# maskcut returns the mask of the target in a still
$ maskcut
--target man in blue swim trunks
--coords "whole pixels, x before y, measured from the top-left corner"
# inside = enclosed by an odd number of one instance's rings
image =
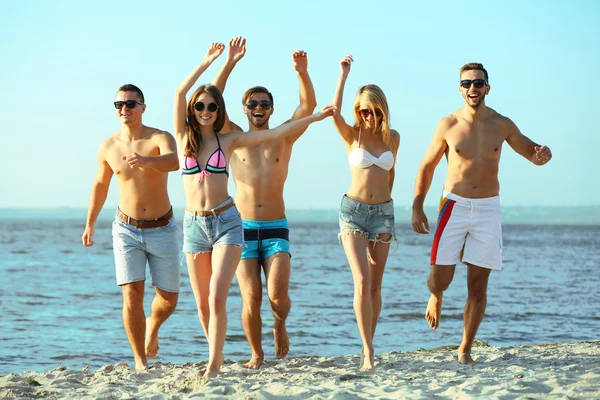
[[[298,133],[285,139],[270,141],[254,147],[237,149],[233,154],[230,161],[236,188],[236,203],[243,219],[246,244],[236,274],[239,283],[243,301],[242,322],[252,353],[252,359],[244,366],[256,370],[265,362],[261,341],[262,322],[260,312],[262,297],[261,266],[264,271],[271,308],[275,319],[273,330],[275,342],[275,353],[277,358],[282,359],[289,353],[289,340],[285,324],[292,302],[288,295],[291,257],[283,193],[293,145],[304,131]],[[249,133],[269,129],[269,120],[274,111],[273,96],[266,88],[257,86],[247,90],[242,99],[243,109],[249,121]],[[300,86],[300,103],[290,120],[295,120],[312,114],[316,106],[316,99],[313,86],[307,70],[307,53],[300,50],[292,54],[294,67],[298,74]],[[228,77],[237,63],[245,54],[245,40],[240,37],[230,40],[227,61],[212,82],[223,91]],[[232,124],[235,130],[243,131],[239,126]]]

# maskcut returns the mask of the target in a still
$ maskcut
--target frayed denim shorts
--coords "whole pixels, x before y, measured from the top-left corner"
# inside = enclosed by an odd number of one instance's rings
[[[395,239],[394,214],[394,205],[393,200],[379,204],[366,204],[348,197],[344,195],[341,202],[339,217],[340,232],[337,238],[341,240],[341,235],[350,234],[362,237],[369,241],[383,243],[389,243]],[[390,238],[385,240],[379,238],[379,234],[391,234]]]
[[[224,245],[236,245],[242,247],[244,246],[244,237],[241,217],[237,207],[234,205],[218,215],[201,216],[192,214],[186,210],[183,221],[183,232],[184,236],[183,253],[207,253],[212,252],[213,246]],[[234,201],[231,198],[214,208],[217,209],[227,205]]]

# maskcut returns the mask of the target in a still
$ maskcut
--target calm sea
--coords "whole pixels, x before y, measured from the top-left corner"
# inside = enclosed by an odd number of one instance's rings
[[[63,365],[70,369],[97,368],[105,364],[133,360],[121,322],[121,291],[115,283],[110,219],[98,221],[94,247],[86,249],[80,245],[84,219],[15,218],[5,214],[0,221],[0,375],[25,371],[45,371]],[[599,293],[600,283],[600,225],[504,224],[504,271],[491,273],[487,311],[477,338],[493,345],[507,345],[600,339]],[[336,216],[328,213],[326,219],[290,222],[293,253],[290,295],[294,304],[287,323],[291,341],[290,357],[319,355],[358,354],[361,346],[352,308],[353,283],[342,247],[338,244]],[[426,281],[432,235],[415,235],[408,224],[399,223],[397,227],[398,244],[392,246],[383,284],[383,308],[374,343],[376,352],[404,351],[458,344],[461,338],[463,309],[466,296],[466,270],[457,266],[454,282],[446,293],[441,326],[437,331],[430,330],[423,317],[428,297]],[[199,323],[185,265],[178,309],[162,328],[160,338],[162,360],[176,363],[195,362],[207,360],[208,348]],[[249,359],[249,349],[240,322],[241,299],[235,278],[228,301],[229,328],[225,348],[225,358],[239,360]],[[265,294],[263,304],[263,344],[267,359],[274,359],[271,312]],[[148,311],[153,292],[148,280],[145,303]]]

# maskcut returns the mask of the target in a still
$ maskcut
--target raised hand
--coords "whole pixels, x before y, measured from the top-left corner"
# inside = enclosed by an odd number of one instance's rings
[[[349,54],[342,58],[343,59],[339,62],[342,74],[347,75],[349,74],[351,66],[352,61],[353,63],[353,59],[352,55]]]
[[[139,168],[143,167],[148,164],[148,161],[146,157],[142,156],[137,153],[133,153],[126,156],[122,156],[122,160],[126,161],[129,164],[130,168],[139,167]]]
[[[536,153],[535,157],[538,164],[538,165],[542,165],[548,162],[552,158],[552,154],[549,148],[545,146],[535,146],[534,149]]]
[[[294,64],[294,69],[298,72],[303,72],[307,71],[308,63],[307,57],[307,53],[302,50],[298,50],[293,52],[292,56]]]
[[[318,112],[314,114],[316,116],[317,120],[318,121],[322,120],[328,117],[335,115],[337,108],[333,105],[330,105],[326,106]]]
[[[211,63],[215,60],[221,55],[224,50],[225,46],[223,43],[212,43],[207,52],[204,59]]]
[[[240,60],[245,55],[246,49],[246,39],[239,36],[234,38],[229,41],[229,46],[227,58],[236,62]]]
[[[82,240],[83,246],[88,247],[89,247],[94,245],[93,237],[94,233],[94,229],[91,227],[86,227],[82,236]]]

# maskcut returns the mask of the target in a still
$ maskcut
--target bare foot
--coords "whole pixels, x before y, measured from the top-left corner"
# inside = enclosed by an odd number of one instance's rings
[[[156,357],[159,350],[158,339],[158,330],[151,331],[150,326],[150,318],[146,318],[146,332],[145,349],[147,358],[151,359]]]
[[[439,325],[441,317],[442,301],[442,294],[438,295],[432,294],[429,300],[426,311],[425,318],[429,324],[432,329],[437,329]]]
[[[148,370],[148,368],[147,361],[138,361],[136,360],[135,370]]]
[[[210,359],[207,365],[206,370],[202,373],[202,370],[201,372],[203,376],[208,378],[212,378],[217,377],[220,371],[220,369],[224,361],[224,357],[222,354],[218,359],[218,360],[211,363]]]
[[[361,353],[361,365],[360,370],[363,371],[373,371],[374,369],[374,351],[373,349],[366,351],[365,352],[364,347]]]
[[[263,357],[253,356],[251,360],[245,364],[244,365],[245,368],[252,369],[259,369],[262,364],[263,366],[264,360],[264,355]]]
[[[470,354],[471,353],[459,353],[458,356],[458,360],[460,364],[474,364],[475,362],[472,358]]]
[[[274,328],[273,327],[274,340],[275,354],[278,359],[282,359],[286,357],[289,351],[290,344],[288,334],[286,329],[285,322],[277,319],[275,319]]]

